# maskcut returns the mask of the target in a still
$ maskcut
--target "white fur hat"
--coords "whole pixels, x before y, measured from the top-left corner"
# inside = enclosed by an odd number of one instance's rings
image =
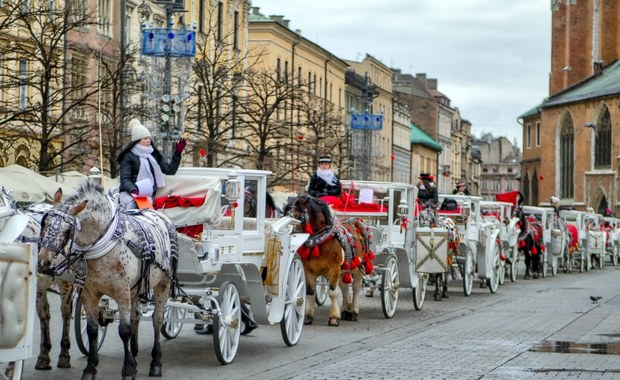
[[[151,133],[150,132],[147,128],[143,126],[139,120],[134,118],[129,121],[128,125],[128,129],[132,130],[131,131],[131,141],[134,141],[139,140],[145,137],[151,137]]]
[[[552,204],[559,203],[560,201],[560,199],[554,196],[551,196],[550,201]]]

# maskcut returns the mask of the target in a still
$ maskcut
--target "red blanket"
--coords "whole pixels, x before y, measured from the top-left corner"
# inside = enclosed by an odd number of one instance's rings
[[[182,207],[186,208],[191,207],[199,207],[204,204],[206,197],[189,198],[178,196],[165,196],[163,197],[159,197],[155,199],[153,205],[155,209]],[[193,238],[199,237],[203,230],[203,224],[196,225],[181,227],[177,227],[177,231]]]

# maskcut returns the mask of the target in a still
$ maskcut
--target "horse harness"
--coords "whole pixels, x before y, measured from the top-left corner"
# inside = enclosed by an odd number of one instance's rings
[[[112,250],[120,242],[124,243],[141,262],[139,281],[133,287],[140,287],[139,295],[148,293],[148,280],[149,268],[152,263],[169,276],[174,278],[174,268],[166,267],[155,259],[157,248],[157,243],[163,244],[164,238],[146,226],[155,226],[157,215],[153,210],[135,210],[125,211],[121,205],[116,206],[112,205],[115,209],[113,217],[107,225],[103,234],[88,247],[82,247],[74,243],[75,236],[81,229],[80,221],[77,217],[56,209],[50,210],[43,218],[41,225],[46,219],[51,219],[50,231],[45,237],[41,235],[40,242],[41,246],[57,254],[61,254],[65,257],[62,262],[50,268],[54,276],[58,276],[67,271],[70,266],[75,263],[74,295],[78,296],[85,283],[87,272],[86,260],[96,259],[102,257]],[[54,242],[63,224],[69,224],[70,235],[57,246]],[[136,240],[125,239],[124,234],[128,230],[132,230],[137,236]],[[178,255],[176,244],[171,244],[170,254],[174,258]],[[172,228],[166,223],[169,234]],[[163,262],[169,262],[165,256]],[[164,257],[167,253],[164,249],[163,253]]]

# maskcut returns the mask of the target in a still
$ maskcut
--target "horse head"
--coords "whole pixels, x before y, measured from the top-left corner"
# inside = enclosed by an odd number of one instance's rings
[[[319,198],[315,198],[308,195],[303,195],[288,201],[290,202],[285,206],[285,214],[301,221],[300,225],[297,227],[301,230],[306,230],[308,225],[313,232],[317,232],[333,224],[333,218],[328,204]]]

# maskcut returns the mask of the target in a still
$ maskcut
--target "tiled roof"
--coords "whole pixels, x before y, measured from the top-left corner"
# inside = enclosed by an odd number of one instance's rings
[[[442,147],[439,143],[434,140],[423,131],[412,123],[410,124],[411,136],[411,143],[421,145],[438,152],[442,152]]]
[[[541,105],[537,105],[524,113],[517,118],[522,119],[523,119],[531,117],[536,115],[540,115],[541,113]]]

